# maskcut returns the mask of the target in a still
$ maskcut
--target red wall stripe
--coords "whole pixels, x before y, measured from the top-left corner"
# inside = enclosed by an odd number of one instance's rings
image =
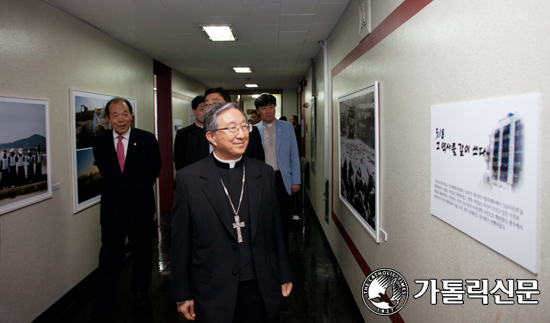
[[[434,0],[406,0],[397,8],[381,23],[357,46],[343,59],[332,69],[330,101],[332,105],[332,111],[334,111],[333,96],[333,84],[334,77],[362,56],[379,43]],[[349,235],[335,213],[331,212],[333,221],[357,263],[367,277],[372,271]],[[394,323],[404,323],[403,318],[397,313],[388,317]],[[332,135],[332,160],[334,160],[334,135]],[[334,177],[334,166],[332,172],[332,176],[333,183],[339,179]],[[334,208],[334,189],[331,193],[332,204]],[[334,129],[335,117],[332,120],[332,129]]]
[[[357,46],[343,59],[332,69],[332,77],[334,77],[348,66],[367,52],[384,39],[403,24],[415,15],[433,0],[406,0],[399,6],[382,22]]]

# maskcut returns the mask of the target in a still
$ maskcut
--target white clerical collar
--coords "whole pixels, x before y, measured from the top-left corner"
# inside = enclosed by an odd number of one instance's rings
[[[262,121],[265,126],[272,127],[275,123],[275,121],[269,124],[266,123]]]
[[[130,127],[127,132],[126,132],[120,135],[122,136],[126,139],[129,140],[129,138],[130,132],[132,127]],[[119,135],[113,128],[113,138],[116,139]]]
[[[202,130],[203,126],[199,125],[198,125],[195,121],[195,124],[196,126],[201,128]]]
[[[217,157],[214,151],[213,154],[216,159],[217,160],[222,163],[229,164],[229,168],[231,169],[235,167],[236,163],[242,160],[242,156],[237,159],[233,160],[223,160]]]

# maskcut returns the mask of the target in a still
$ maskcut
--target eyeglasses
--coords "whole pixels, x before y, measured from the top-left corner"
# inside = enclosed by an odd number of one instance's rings
[[[213,98],[212,103],[206,104],[208,103],[203,103],[202,106],[204,109],[208,109],[210,107],[215,104],[221,103],[218,99],[214,99]]]
[[[245,131],[252,132],[253,126],[252,124],[245,124],[247,125],[237,126],[233,126],[224,128],[220,128],[213,131],[215,132],[216,131],[223,130],[227,130],[235,134],[239,132],[239,130],[242,130],[244,134]]]

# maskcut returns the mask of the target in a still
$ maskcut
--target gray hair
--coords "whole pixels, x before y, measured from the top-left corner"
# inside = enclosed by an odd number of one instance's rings
[[[230,103],[221,103],[213,104],[207,111],[204,115],[204,129],[205,133],[209,131],[216,131],[219,127],[219,121],[218,116],[230,109],[235,109],[239,111],[243,116],[246,121],[246,117],[244,113],[236,103],[228,102]]]

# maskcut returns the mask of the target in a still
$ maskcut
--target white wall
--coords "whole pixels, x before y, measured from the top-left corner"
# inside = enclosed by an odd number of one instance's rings
[[[247,119],[250,119],[250,115],[248,114],[247,113],[248,110],[256,110],[254,103],[254,99],[246,101],[243,101],[244,104],[243,105],[244,112],[246,115]]]
[[[30,322],[55,302],[97,267],[100,241],[99,204],[73,215],[73,188],[70,129],[72,119],[69,110],[69,88],[97,93],[135,98],[137,102],[138,127],[154,132],[153,89],[153,63],[151,59],[39,0],[0,1],[0,96],[41,99],[49,100],[50,136],[49,159],[52,183],[61,183],[61,189],[53,192],[53,198],[0,216],[0,322]]]
[[[189,78],[174,70],[172,70],[172,90],[173,94],[172,103],[172,118],[182,120],[184,127],[191,124],[189,117],[189,112],[191,108],[191,102],[197,95],[204,95],[204,93],[208,87],[205,86]]]
[[[311,65],[305,76],[308,85],[304,88],[305,96],[305,100],[308,104],[308,108],[305,109],[305,124],[307,124],[307,132],[305,132],[305,141],[306,143],[305,156],[310,163],[309,172],[309,187],[306,187],[306,191],[315,211],[318,216],[322,226],[326,226],[325,217],[325,202],[323,198],[325,187],[324,181],[325,177],[324,144],[325,136],[329,136],[324,129],[324,123],[325,115],[324,107],[325,103],[324,80],[324,55],[322,50],[315,59],[315,79],[313,79],[313,68]],[[314,173],[312,167],[312,163],[311,142],[313,134],[312,127],[312,114],[311,97],[316,96],[316,145],[315,156],[316,172]],[[313,94],[313,87],[314,81],[317,91]],[[330,178],[331,174],[329,173],[326,178]]]
[[[291,89],[283,89],[282,100],[282,110],[281,115],[283,115],[287,117],[288,121],[290,121],[290,116],[293,115],[298,115],[298,94],[295,88]]]
[[[377,245],[338,198],[338,142],[334,144],[332,190],[334,196],[332,210],[370,268],[394,268],[407,278],[411,291],[409,301],[400,314],[405,322],[547,322],[550,318],[550,308],[544,304],[550,291],[550,253],[550,223],[547,216],[550,212],[550,175],[542,170],[548,168],[550,156],[546,143],[550,137],[544,126],[550,119],[550,59],[549,19],[550,3],[541,0],[509,1],[438,0],[432,2],[367,52],[351,62],[346,68],[335,76],[331,74],[333,89],[327,96],[332,95],[331,140],[337,138],[338,98],[370,86],[376,81],[380,81],[381,155],[381,225],[388,234],[388,241]],[[538,275],[533,274],[430,214],[430,106],[437,104],[503,97],[540,92],[540,104],[538,220]],[[411,297],[421,289],[414,279],[488,279],[493,287],[495,279],[538,279],[541,294],[534,297],[542,302],[537,306],[496,306],[490,296],[490,304],[484,307],[479,300],[465,300],[465,306],[442,305],[440,294],[436,306],[430,305],[429,294],[416,300]],[[360,286],[366,277],[331,218],[330,224],[323,226],[356,301],[367,322],[388,322],[388,318],[372,314],[362,303]],[[358,0],[352,0],[329,39],[329,65],[331,70],[357,46]],[[373,1],[373,22],[381,23],[402,1]],[[313,189],[309,195],[322,224],[325,215],[320,210],[322,196]],[[324,145],[318,140],[317,149],[321,154]]]

